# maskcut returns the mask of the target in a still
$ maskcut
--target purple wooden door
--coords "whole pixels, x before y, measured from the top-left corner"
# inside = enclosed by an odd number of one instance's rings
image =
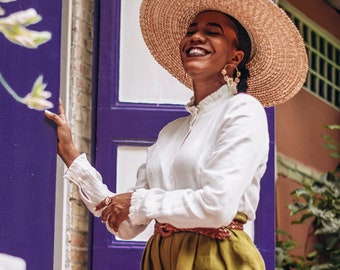
[[[56,136],[54,128],[45,118],[43,112],[29,109],[24,105],[15,101],[0,85],[0,164],[1,168],[0,179],[0,252],[23,258],[27,264],[27,270],[46,269],[53,269],[54,228],[56,148]],[[12,44],[0,34],[0,72],[12,88],[22,97],[29,93],[35,80],[40,74],[44,74],[44,80],[48,85],[47,89],[53,93],[51,100],[54,104],[58,104],[59,90],[60,43],[61,19],[61,1],[29,0],[22,1],[18,0],[7,4],[2,3],[1,7],[5,9],[6,15],[33,7],[44,19],[39,23],[28,28],[52,32],[52,40],[35,50],[25,48]]]
[[[96,101],[97,105],[95,147],[95,166],[101,173],[105,182],[111,190],[116,191],[117,187],[116,176],[117,150],[119,146],[144,146],[152,144],[155,140],[160,129],[171,120],[187,114],[182,106],[170,105],[159,105],[119,102],[119,90],[120,31],[121,0],[100,1],[97,5],[98,27],[98,67],[96,71],[98,80]],[[104,269],[129,270],[139,269],[140,260],[146,242],[134,241],[120,241],[108,232],[99,219],[95,219],[93,223],[92,250],[92,270]],[[258,219],[255,226],[256,242],[266,261],[267,269],[274,269],[274,156],[272,150],[266,175],[263,180],[262,201],[258,213]],[[270,108],[268,112],[271,134],[271,144],[273,147],[274,110]]]

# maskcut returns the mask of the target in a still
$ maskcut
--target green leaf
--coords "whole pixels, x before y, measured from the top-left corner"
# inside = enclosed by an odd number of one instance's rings
[[[334,268],[334,265],[330,263],[327,263],[323,264],[318,264],[311,267],[310,270],[328,270],[326,269],[331,270],[336,270],[338,269]]]
[[[279,235],[287,236],[287,237],[291,238],[291,236],[285,231],[280,229],[276,229],[276,234]]]
[[[308,190],[304,188],[298,188],[300,189],[296,189],[294,192],[294,195],[298,197],[302,197],[303,198],[307,201],[309,200],[311,196],[311,192]]]
[[[327,144],[323,144],[323,145],[325,148],[333,150],[337,150],[337,148],[334,144],[326,143]]]
[[[339,242],[340,240],[339,233],[336,233],[332,234],[328,234],[323,240],[323,246],[324,250],[329,251],[334,251],[334,254],[338,254],[340,255],[340,249]],[[340,264],[340,256],[338,258]]]
[[[339,232],[339,225],[331,220],[322,220],[321,222],[322,226],[316,230],[314,234],[316,235],[330,233],[332,234],[333,233]]]
[[[330,155],[332,157],[338,159],[340,158],[340,154],[339,153],[331,152]]]
[[[313,203],[309,203],[308,206],[308,211],[309,211],[314,215],[318,217],[322,215],[323,211],[324,210],[320,209],[312,204]]]
[[[332,201],[333,208],[334,207],[336,210],[340,210],[340,199],[336,199]]]
[[[313,217],[315,216],[311,213],[306,213],[308,214],[303,214],[300,219],[300,222],[303,223],[308,219],[312,218]]]
[[[306,257],[308,260],[314,260],[317,256],[317,251],[313,251],[309,253]]]
[[[326,125],[323,127],[333,130],[340,130],[340,125],[335,125],[337,124],[333,125]]]
[[[297,213],[307,209],[307,205],[300,203],[293,203],[288,205],[288,209],[290,210],[290,216],[295,215]]]

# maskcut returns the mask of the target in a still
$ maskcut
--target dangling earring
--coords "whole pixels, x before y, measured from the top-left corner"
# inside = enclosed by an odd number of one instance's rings
[[[222,70],[221,73],[223,76],[224,80],[226,83],[230,88],[233,93],[233,94],[237,94],[237,85],[240,81],[239,77],[241,76],[241,71],[240,73],[236,65],[230,64],[226,64]],[[230,77],[227,74],[227,67],[230,66],[234,67],[235,70],[236,68],[236,78]]]

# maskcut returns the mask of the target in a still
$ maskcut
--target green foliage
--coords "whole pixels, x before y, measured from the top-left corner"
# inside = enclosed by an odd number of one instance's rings
[[[311,253],[307,256],[306,261],[310,261],[310,270],[322,270],[320,269],[336,270],[340,269],[340,176],[340,162],[332,172],[328,172],[319,179],[311,179],[302,183],[302,187],[295,190],[292,193],[294,200],[288,207],[292,216],[301,212],[300,218],[292,223],[296,224],[301,224],[308,220],[312,220],[313,234],[316,240]],[[335,140],[328,136],[324,136],[326,143],[323,145],[330,150],[330,155],[335,158],[340,159],[339,143],[336,143]],[[340,125],[333,125],[325,127],[334,130],[340,130]],[[301,266],[294,266],[291,268],[280,268],[283,269],[304,269],[302,268],[295,268]]]
[[[277,237],[279,235],[283,236],[286,240],[277,240],[276,242],[275,255],[276,265],[275,270],[288,270],[292,269],[301,270],[305,270],[309,269],[305,259],[301,257],[292,255],[290,252],[293,251],[297,244],[296,242],[292,240],[291,236],[284,231],[280,230],[277,229],[276,232]]]

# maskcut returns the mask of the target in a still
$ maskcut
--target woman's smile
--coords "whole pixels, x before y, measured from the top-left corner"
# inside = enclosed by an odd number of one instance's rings
[[[187,57],[201,57],[205,56],[210,53],[209,51],[203,48],[196,46],[198,47],[194,46],[186,50],[186,53]]]

